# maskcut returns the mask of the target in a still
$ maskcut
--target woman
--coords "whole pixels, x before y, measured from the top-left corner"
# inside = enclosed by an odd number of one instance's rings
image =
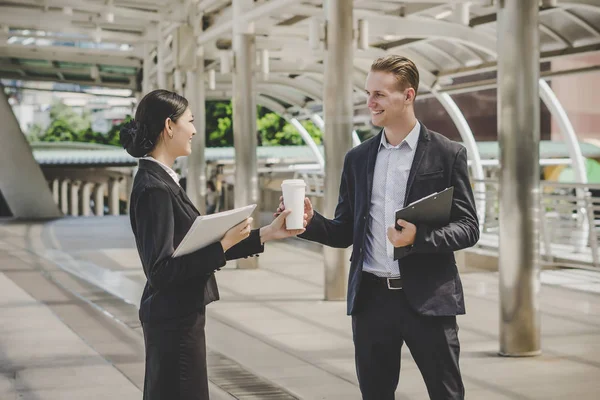
[[[262,252],[264,242],[299,234],[304,230],[286,231],[284,224],[284,215],[279,216],[270,225],[251,231],[252,217],[230,229],[220,241],[181,257],[173,258],[172,253],[181,241],[199,213],[179,185],[177,175],[171,168],[176,158],[190,155],[192,138],[196,133],[193,123],[194,119],[185,98],[165,90],[156,90],[146,95],[139,103],[134,120],[124,126],[120,135],[121,144],[132,156],[141,158],[131,194],[130,219],[138,250],[147,280],[142,296],[139,314],[144,334],[146,353],[144,400],[204,400],[209,399],[204,328],[205,322],[205,305],[219,298],[214,272],[224,266],[227,260],[250,256]]]

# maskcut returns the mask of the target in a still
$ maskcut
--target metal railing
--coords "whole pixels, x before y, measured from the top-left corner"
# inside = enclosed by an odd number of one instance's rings
[[[600,184],[583,184],[542,181],[540,187],[539,221],[540,263],[544,266],[560,266],[600,268]],[[497,180],[488,179],[484,180],[472,180],[476,204],[484,204],[485,210],[477,210],[482,217],[481,230],[481,238],[476,247],[498,252],[499,239],[499,184]],[[323,197],[323,173],[308,171],[297,171],[294,177],[304,179],[307,184],[307,196]]]

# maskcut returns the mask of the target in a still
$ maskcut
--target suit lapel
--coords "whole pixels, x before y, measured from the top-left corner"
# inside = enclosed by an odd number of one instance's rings
[[[160,165],[153,161],[143,159],[139,161],[139,169],[145,169],[156,175],[160,179],[169,186],[175,196],[185,203],[194,211],[191,213],[186,209],[185,211],[191,219],[195,219],[197,215],[200,215],[198,211],[184,191],[173,179]],[[193,212],[197,213],[194,216]]]
[[[186,192],[182,189],[181,191],[180,189],[179,197],[194,211],[197,215],[193,216],[194,218],[198,215],[201,215],[200,214],[196,207],[190,199]]]
[[[367,205],[369,208],[371,200],[372,190],[374,171],[377,155],[381,140],[381,136],[383,133],[382,129],[379,134],[372,139],[370,145],[368,149],[367,162],[367,191],[366,189],[367,197]]]
[[[157,162],[148,160],[141,159],[139,162],[139,169],[144,169],[150,171],[170,187],[174,194],[180,194],[181,188],[165,170]]]
[[[421,122],[421,126],[418,143],[413,161],[411,167],[405,193],[404,204],[406,205],[410,194],[415,177],[417,173],[422,160],[427,150],[429,143],[429,134],[427,129]]]

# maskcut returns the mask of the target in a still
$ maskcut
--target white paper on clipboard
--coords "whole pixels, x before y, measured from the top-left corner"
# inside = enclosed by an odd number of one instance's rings
[[[218,241],[222,239],[227,231],[251,216],[252,213],[256,207],[256,203],[235,209],[208,215],[198,216],[181,242],[171,257],[176,257],[191,253]]]

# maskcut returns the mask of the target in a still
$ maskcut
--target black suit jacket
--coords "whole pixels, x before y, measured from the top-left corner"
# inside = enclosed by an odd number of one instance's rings
[[[406,192],[405,205],[433,193],[454,185],[454,194],[449,225],[442,227],[418,225],[415,241],[411,250],[398,262],[403,282],[403,289],[412,307],[420,314],[440,316],[464,314],[465,310],[463,291],[453,252],[473,245],[479,240],[479,227],[468,172],[466,148],[428,129],[422,123],[418,143],[409,177]],[[333,221],[316,212],[307,229],[300,237],[334,247],[343,248],[353,245],[348,286],[348,314],[357,313],[359,304],[357,300],[362,276],[363,252],[369,216],[374,169],[382,132],[348,152],[345,158],[340,187],[339,200]]]
[[[203,308],[206,304],[219,299],[219,295],[214,272],[224,266],[227,260],[250,256],[264,251],[264,246],[260,243],[259,230],[254,230],[248,238],[224,252],[220,242],[215,243],[184,256],[173,258],[172,254],[191,226],[199,213],[183,190],[159,164],[148,160],[140,160],[131,195],[130,210],[130,220],[137,247],[147,280],[141,299],[139,315],[142,322],[163,322],[180,318]]]

